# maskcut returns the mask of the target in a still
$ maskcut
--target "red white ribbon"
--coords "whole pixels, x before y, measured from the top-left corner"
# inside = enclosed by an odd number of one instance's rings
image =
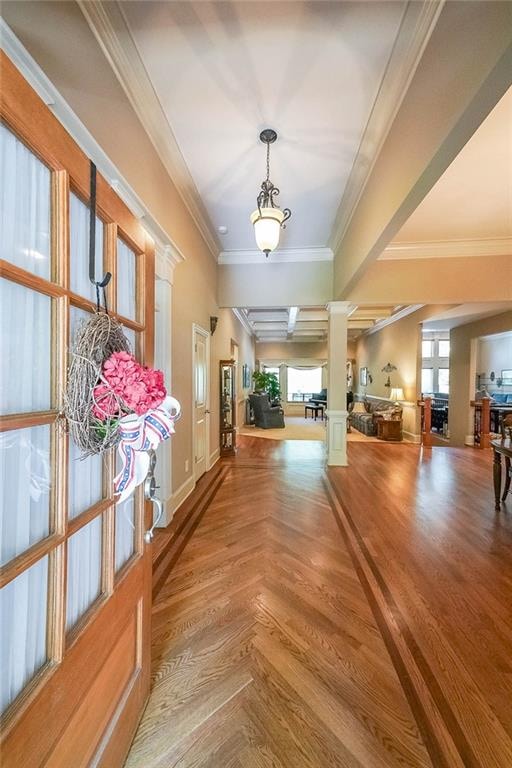
[[[142,483],[146,477],[149,467],[149,455],[147,451],[157,447],[159,443],[167,439],[175,432],[174,423],[180,416],[181,408],[180,404],[175,398],[167,396],[159,408],[149,411],[141,416],[130,414],[122,418],[119,423],[120,440],[118,450],[122,465],[121,470],[114,479],[114,489],[116,494],[120,494],[116,501],[121,502],[130,496],[138,485]]]

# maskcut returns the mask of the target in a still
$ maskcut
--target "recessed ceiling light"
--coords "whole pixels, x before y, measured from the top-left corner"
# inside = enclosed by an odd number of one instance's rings
[[[227,226],[223,225],[222,225],[218,227],[218,229],[219,233],[223,235],[227,234],[228,230]]]

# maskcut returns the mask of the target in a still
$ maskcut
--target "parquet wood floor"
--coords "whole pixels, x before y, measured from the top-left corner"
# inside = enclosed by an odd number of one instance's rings
[[[510,766],[511,605],[510,521],[492,518],[484,503],[488,495],[492,509],[491,466],[474,463],[475,450],[454,458],[451,470],[436,457],[422,459],[418,447],[351,444],[351,468],[323,473],[323,446],[243,438],[237,458],[223,462],[220,484],[156,598],[153,609],[153,684],[151,696],[126,764],[127,768],[209,767],[214,768],[372,768],[428,766],[435,768]],[[445,499],[447,494],[462,493],[455,513]],[[450,458],[451,448],[436,450]],[[479,595],[475,609],[470,595]],[[436,599],[426,599],[429,588]]]

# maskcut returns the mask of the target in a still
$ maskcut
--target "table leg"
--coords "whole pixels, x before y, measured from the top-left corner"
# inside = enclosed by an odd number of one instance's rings
[[[511,480],[511,463],[510,459],[507,455],[505,458],[505,480],[504,489],[502,497],[502,501],[505,501],[510,488]]]
[[[501,455],[496,451],[494,451],[493,474],[494,483],[495,501],[495,509],[499,512],[501,508],[500,504],[501,484],[501,474],[502,470],[501,463]]]

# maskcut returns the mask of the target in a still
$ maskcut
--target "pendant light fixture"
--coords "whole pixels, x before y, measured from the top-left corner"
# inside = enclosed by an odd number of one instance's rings
[[[256,242],[261,251],[265,253],[267,259],[270,252],[276,249],[279,243],[280,229],[286,227],[285,222],[291,217],[291,211],[288,207],[281,210],[273,199],[280,193],[270,180],[270,145],[277,140],[277,133],[272,129],[265,129],[260,134],[260,140],[267,145],[266,164],[266,178],[261,185],[261,190],[257,197],[257,209],[251,215],[251,222],[254,227]]]

